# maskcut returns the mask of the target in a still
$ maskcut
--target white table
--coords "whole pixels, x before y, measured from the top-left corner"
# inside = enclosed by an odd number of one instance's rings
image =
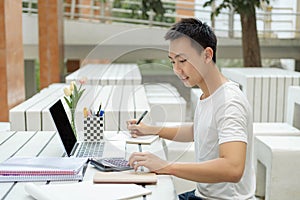
[[[144,86],[149,104],[150,108],[150,116],[152,124],[159,122],[184,122],[186,117],[186,103],[185,98],[181,97],[179,93],[175,87],[168,83],[159,83],[155,84],[145,84]]]
[[[290,86],[288,89],[287,106],[287,119],[286,117],[287,123],[288,123],[296,127],[299,127],[300,129],[300,122],[295,120],[299,119],[299,114],[296,113],[300,113],[299,107],[300,103],[300,86]]]
[[[150,97],[179,97],[180,95],[176,88],[170,84],[168,83],[158,83],[156,84],[146,84],[144,85],[146,92],[147,96]]]
[[[149,123],[162,122],[181,122],[185,121],[186,109],[186,101],[180,96],[175,87],[169,84],[145,85],[86,85],[81,86],[86,89],[77,105],[75,117],[76,124],[76,128],[79,132],[83,130],[83,108],[85,107],[92,110],[97,111],[101,102],[102,107],[105,111],[105,122],[104,126],[106,131],[120,131],[127,130],[126,125],[127,120],[140,117],[146,109],[150,113],[144,117],[143,122]],[[70,111],[64,99],[63,89],[70,84],[52,84],[24,102],[10,109],[9,113],[9,117],[11,125],[11,130],[16,131],[52,131],[56,130],[50,114],[49,109],[58,99],[61,99],[65,107],[66,112],[70,115]],[[168,95],[152,95],[155,94],[166,94],[168,90]]]
[[[54,131],[32,132],[23,132],[0,132],[0,162],[14,156],[56,156],[60,157],[64,154],[58,134]],[[157,185],[145,186],[152,191],[151,195],[146,196],[147,200],[154,199],[152,200],[165,199],[177,199],[171,176],[163,175],[159,175]],[[24,190],[24,183],[0,183],[0,198],[4,200],[27,199],[32,199]],[[104,156],[124,156],[125,150],[120,150],[120,141],[115,141],[109,143],[104,152]],[[159,140],[150,145],[142,145],[142,151],[149,151],[154,153],[162,158],[166,158],[162,146],[162,141]],[[97,170],[89,165],[88,166],[83,181],[90,181]],[[128,157],[132,151],[139,151],[138,145],[132,144],[127,144],[126,149],[126,154]],[[38,182],[35,184],[45,184],[45,182]],[[59,184],[68,183],[69,181],[65,182],[59,182]],[[50,184],[57,184],[57,182],[50,182]],[[142,197],[137,199],[143,199]]]
[[[281,123],[277,122],[269,123],[264,122],[266,123],[261,122],[263,123],[253,123],[253,132],[254,136],[300,136],[300,130],[287,123]]]
[[[63,96],[63,93],[62,88],[66,86],[65,84],[53,84],[48,87],[43,89],[32,97],[28,99],[22,103],[14,107],[9,110],[9,116],[10,126],[11,130],[16,131],[23,131],[28,130],[27,127],[27,122],[26,124],[27,118],[26,111],[36,106],[36,104],[40,105],[39,104],[58,92]],[[45,107],[40,107],[39,111],[40,110],[41,110]],[[47,101],[49,105],[52,102],[48,101]],[[36,113],[39,114],[40,112]]]
[[[300,72],[291,71],[275,68],[250,68],[222,68],[222,73],[227,77],[233,81],[239,83],[241,88],[248,98],[249,102],[253,109],[253,114],[254,122],[287,122],[286,118],[287,114],[287,102],[288,90],[289,86],[294,85],[300,85]]]
[[[152,123],[163,122],[185,122],[186,116],[186,102],[184,98],[180,96],[176,97],[172,96],[166,97],[151,96],[150,98],[148,95],[148,99],[149,105],[151,110],[150,115]]]
[[[88,81],[88,84],[95,85],[134,85],[141,84],[142,77],[139,68],[137,64],[87,64],[76,71],[69,75],[65,78],[66,83],[70,83],[72,81],[78,81],[84,77],[86,77]]]
[[[78,131],[83,131],[83,108],[85,107],[92,110],[97,111],[99,107],[100,103],[102,103],[102,107],[105,111],[105,130],[111,131],[122,130],[126,129],[126,121],[133,118],[137,118],[146,110],[150,111],[150,107],[147,98],[144,87],[143,85],[107,85],[103,86],[97,85],[83,85],[82,87],[86,89],[77,105],[75,117],[76,119],[76,127]],[[51,85],[29,99],[13,108],[9,110],[9,115],[11,126],[11,130],[16,131],[51,131],[56,130],[50,114],[49,109],[58,99],[61,99],[64,104],[66,112],[69,113],[69,109],[63,98],[64,95],[63,90],[65,87],[69,87],[69,84],[53,84]],[[144,122],[149,121],[149,115],[144,118]]]

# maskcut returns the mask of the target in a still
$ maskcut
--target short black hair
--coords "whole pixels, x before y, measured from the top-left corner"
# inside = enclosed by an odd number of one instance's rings
[[[208,47],[212,48],[213,52],[214,52],[212,60],[216,63],[216,54],[217,40],[216,36],[210,27],[205,23],[204,23],[198,19],[192,18],[183,18],[178,22],[173,25],[166,34],[164,38],[167,40],[172,40],[170,41],[177,39],[181,37],[186,37],[190,39],[192,43],[193,46],[197,48],[194,49],[199,49],[199,44],[201,47],[201,50],[198,52],[201,53],[203,49],[202,48],[206,48]]]

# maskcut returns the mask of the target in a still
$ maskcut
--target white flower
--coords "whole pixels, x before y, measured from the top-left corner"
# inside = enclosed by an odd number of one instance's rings
[[[72,92],[69,88],[65,87],[67,88],[64,88],[64,93],[66,96],[70,96],[72,93]]]
[[[71,81],[70,86],[70,91],[73,92],[74,88],[75,83],[76,85],[75,81]]]

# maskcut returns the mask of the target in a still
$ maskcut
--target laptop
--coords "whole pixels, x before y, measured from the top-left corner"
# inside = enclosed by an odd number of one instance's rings
[[[104,141],[100,141],[92,142],[84,141],[78,142],[76,138],[70,123],[63,105],[60,99],[54,104],[54,105],[49,108],[53,120],[57,129],[65,150],[67,156],[78,157],[86,157],[90,158],[97,157],[102,157],[103,155],[104,145]]]

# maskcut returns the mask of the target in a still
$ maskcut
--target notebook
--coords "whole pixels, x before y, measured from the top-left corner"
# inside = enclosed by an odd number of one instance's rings
[[[49,108],[53,120],[57,129],[65,150],[66,154],[70,157],[70,156],[79,157],[90,157],[88,158],[97,157],[102,157],[104,148],[104,141],[91,142],[83,141],[77,141],[77,140],[74,133],[61,100],[59,99],[54,105]]]
[[[155,141],[159,139],[159,136],[157,135],[147,135],[145,136],[140,136],[135,138],[131,137],[130,137],[126,139],[126,143],[131,144],[143,144],[147,145],[146,144],[150,145],[151,144]]]
[[[36,199],[43,200],[63,200],[67,199],[78,200],[86,199],[90,200],[97,199],[114,200],[119,199],[130,199],[140,197],[144,195],[148,195],[152,193],[152,191],[146,188],[144,188],[135,184],[94,184],[88,180],[83,182],[66,184],[58,184],[38,185],[31,183],[24,184],[24,188],[27,193]]]
[[[113,131],[108,131],[109,134],[106,135],[109,135],[106,140],[114,141],[123,140],[128,144],[136,144],[149,145],[153,143],[154,142],[159,139],[159,136],[157,135],[149,135],[141,136],[134,138],[132,137],[128,131],[117,132]]]
[[[83,166],[87,163],[87,158],[80,158],[58,157],[14,157],[0,163],[0,182],[25,181],[52,181],[75,180],[83,180]]]
[[[147,172],[141,172],[127,171],[123,171],[121,172],[96,172],[93,178],[94,183],[128,183],[147,184],[153,184],[157,183],[157,176],[155,173]]]

